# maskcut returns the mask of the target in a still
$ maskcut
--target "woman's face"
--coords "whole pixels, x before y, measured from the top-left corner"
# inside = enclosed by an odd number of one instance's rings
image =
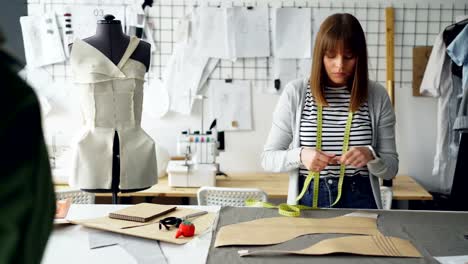
[[[328,85],[337,87],[346,85],[348,80],[353,77],[357,59],[355,55],[348,50],[340,51],[342,50],[330,50],[325,53],[323,60],[324,65],[328,78]]]

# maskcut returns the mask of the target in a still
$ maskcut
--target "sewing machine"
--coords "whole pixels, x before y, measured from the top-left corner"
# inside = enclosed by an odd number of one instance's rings
[[[216,157],[219,155],[218,148],[218,142],[216,136],[209,131],[205,134],[201,134],[197,131],[191,133],[188,131],[183,131],[181,135],[179,135],[177,143],[177,153],[184,156],[184,160],[173,160],[169,161],[167,169],[168,175],[168,185],[175,187],[190,187],[215,186],[216,182],[216,176],[219,171],[219,165],[216,161]]]

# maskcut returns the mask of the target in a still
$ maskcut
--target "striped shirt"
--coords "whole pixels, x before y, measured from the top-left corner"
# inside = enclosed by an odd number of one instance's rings
[[[341,157],[343,142],[344,132],[347,119],[351,93],[345,87],[335,88],[326,87],[325,92],[325,97],[329,105],[323,108],[322,119],[322,151],[335,154]],[[307,89],[305,102],[301,117],[300,132],[300,143],[301,147],[316,147],[317,109],[317,105],[309,89]],[[354,113],[351,127],[349,143],[349,148],[353,146],[364,146],[371,145],[372,139],[372,130],[367,101],[360,106],[359,110]],[[367,166],[360,168],[356,168],[352,166],[346,166],[345,176],[353,176],[359,174],[363,176],[369,176]],[[336,165],[330,165],[320,172],[320,177],[330,176],[339,177],[340,171],[340,164]],[[299,172],[301,176],[308,176],[308,170],[302,165]]]

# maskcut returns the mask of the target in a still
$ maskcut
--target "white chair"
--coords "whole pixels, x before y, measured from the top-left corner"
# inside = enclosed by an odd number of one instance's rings
[[[393,192],[391,187],[384,186],[380,186],[381,196],[382,205],[382,209],[386,210],[390,210],[391,208],[393,196]]]
[[[207,205],[230,206],[245,206],[245,199],[253,199],[264,202],[267,202],[267,194],[263,190],[256,188],[236,188],[214,187],[202,187],[198,190],[197,197],[198,201],[198,205]]]
[[[72,203],[75,204],[94,204],[95,200],[95,195],[92,193],[85,192],[80,190],[56,190],[55,192],[56,196],[56,200],[63,200],[68,198],[72,198]]]

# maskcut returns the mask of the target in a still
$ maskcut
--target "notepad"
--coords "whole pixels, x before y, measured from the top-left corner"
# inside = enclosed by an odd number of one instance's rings
[[[142,203],[132,206],[110,213],[109,212],[109,217],[111,218],[131,221],[142,222],[146,222],[157,217],[165,214],[175,210],[177,207],[170,205],[164,205],[148,203]]]

